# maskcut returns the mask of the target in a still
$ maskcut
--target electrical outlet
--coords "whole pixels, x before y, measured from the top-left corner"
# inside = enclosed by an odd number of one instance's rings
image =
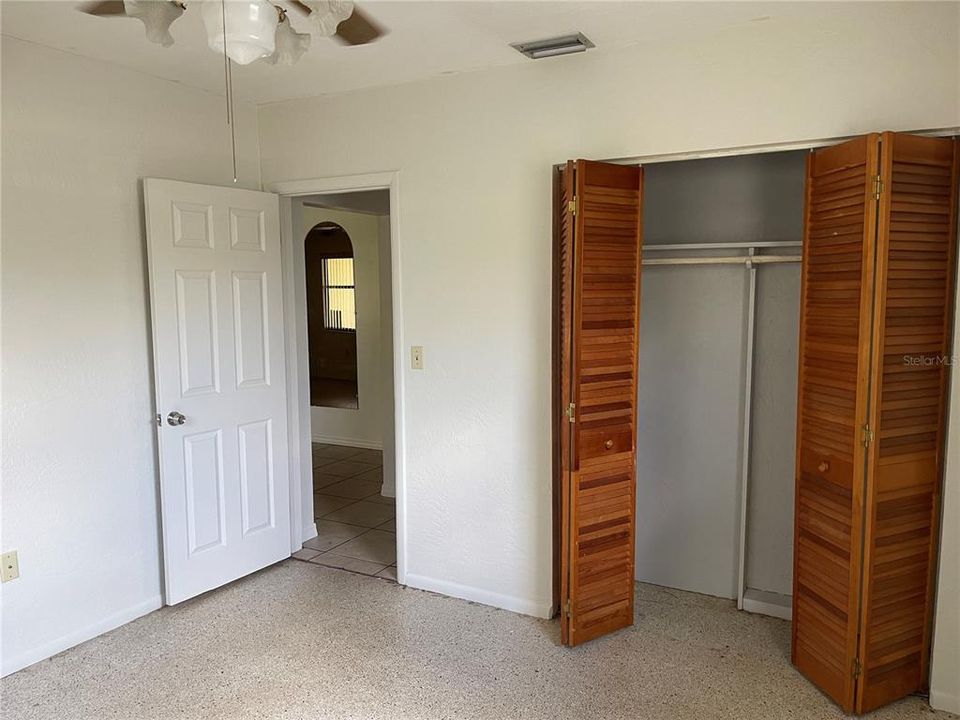
[[[19,563],[16,549],[0,555],[0,563],[2,563],[2,567],[0,567],[0,579],[4,583],[15,579],[19,577]]]
[[[423,361],[423,346],[411,346],[411,365],[413,370],[422,370],[424,366]]]

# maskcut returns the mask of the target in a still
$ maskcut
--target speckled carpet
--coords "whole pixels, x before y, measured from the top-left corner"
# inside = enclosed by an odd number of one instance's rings
[[[728,601],[650,586],[638,586],[636,624],[632,628],[572,650],[558,646],[558,624],[398,586],[388,581],[295,561],[287,561],[180,606],[159,611],[2,680],[0,710],[3,720],[122,718],[126,719],[365,718],[569,719],[840,718],[844,715],[795,671],[789,664],[789,623],[739,612]],[[870,718],[953,718],[931,710],[921,698],[909,698],[872,714]]]

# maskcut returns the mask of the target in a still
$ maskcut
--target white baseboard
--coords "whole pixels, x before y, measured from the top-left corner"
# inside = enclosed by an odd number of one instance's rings
[[[93,638],[117,628],[162,607],[163,603],[162,596],[157,595],[135,605],[113,614],[99,621],[81,629],[63,636],[12,658],[4,657],[2,663],[2,676],[6,676],[57,654]]]
[[[744,592],[743,603],[743,610],[750,613],[762,614],[787,620],[792,620],[792,598],[788,595],[782,595],[777,593],[749,588]]]
[[[392,485],[388,487],[386,483],[382,483],[381,488],[381,496],[387,497],[396,498],[396,489]]]
[[[474,587],[414,574],[407,572],[404,581],[407,586],[479,603],[526,615],[542,618],[551,618],[552,600],[533,600],[492,592]]]
[[[318,530],[315,522],[307,525],[303,527],[302,534],[301,542],[304,542],[318,536]]]
[[[347,438],[313,434],[311,438],[313,442],[337,445],[367,449],[382,450],[383,446],[382,442],[365,440],[361,439]]]
[[[960,715],[960,694],[941,691],[931,688],[929,698],[929,703],[934,709],[948,712]]]

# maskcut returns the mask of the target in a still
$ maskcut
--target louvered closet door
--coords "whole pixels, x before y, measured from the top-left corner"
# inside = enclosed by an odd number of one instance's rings
[[[570,338],[564,362],[567,368],[565,399],[572,404],[567,428],[561,547],[562,636],[565,643],[573,646],[633,623],[636,459],[635,455],[642,200],[642,169],[580,160],[567,166],[565,180],[573,172],[576,210],[567,205],[563,222],[568,232],[570,286],[569,317]]]
[[[555,558],[555,594],[561,610],[561,640],[566,644],[569,640],[569,624],[564,608],[569,595],[569,555],[567,551],[570,515],[572,452],[572,427],[569,410],[572,400],[572,334],[571,319],[572,309],[575,216],[570,206],[575,195],[576,163],[569,160],[565,167],[561,168],[555,181],[554,235],[555,239],[554,280],[554,318],[553,347],[555,367],[554,386]]]
[[[865,457],[862,434],[867,414],[876,207],[873,186],[878,164],[878,135],[872,135],[811,153],[808,160],[802,279],[795,528],[792,657],[796,667],[847,711],[854,709],[854,681],[859,603]]]
[[[870,448],[860,659],[863,667],[857,690],[857,712],[866,712],[924,687],[926,682],[931,620],[930,616],[944,437],[948,368],[944,361],[950,349],[956,220],[957,170],[955,140],[884,133],[881,143],[882,188],[879,221],[874,366],[870,422],[876,436]]]

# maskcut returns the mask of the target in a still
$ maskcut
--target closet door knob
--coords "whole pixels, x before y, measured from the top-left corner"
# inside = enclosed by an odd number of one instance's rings
[[[612,449],[614,444],[613,440],[609,439],[607,440],[606,440],[604,444],[606,449]]]
[[[821,461],[818,467],[819,472],[824,473],[830,468],[829,463],[826,461]]]

